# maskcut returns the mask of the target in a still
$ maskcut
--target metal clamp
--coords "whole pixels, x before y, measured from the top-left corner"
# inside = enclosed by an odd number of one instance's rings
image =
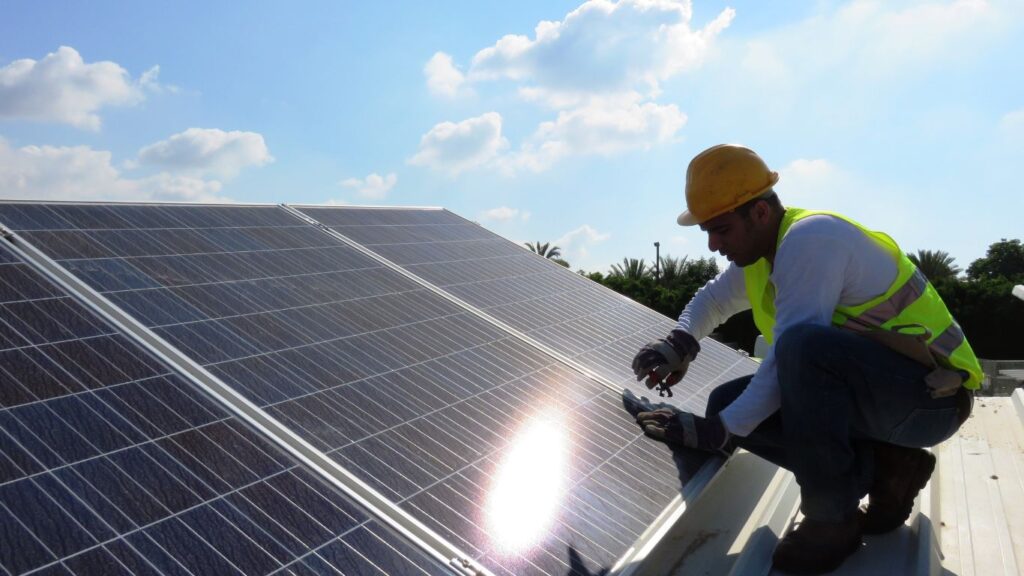
[[[478,569],[474,562],[467,558],[451,558],[449,564],[459,573],[468,576],[484,576],[484,572]]]

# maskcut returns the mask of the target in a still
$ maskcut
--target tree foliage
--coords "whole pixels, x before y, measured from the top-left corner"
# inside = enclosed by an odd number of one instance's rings
[[[561,254],[560,247],[551,245],[550,243],[542,243],[538,241],[536,242],[526,242],[525,245],[528,249],[548,259],[555,259],[560,258]]]
[[[618,277],[630,280],[640,280],[648,275],[647,265],[643,259],[628,258],[624,258],[622,263],[612,265],[609,277]]]
[[[555,257],[553,258],[549,258],[551,261],[556,263],[566,268],[570,268],[570,263],[567,261],[559,257]]]
[[[907,253],[907,256],[928,279],[933,282],[944,279],[955,278],[961,271],[959,267],[954,263],[954,258],[944,251],[919,250],[916,254]]]
[[[586,275],[591,279],[601,283],[618,292],[671,317],[676,317],[697,290],[718,273],[717,263],[711,258],[700,258],[693,260],[667,256],[662,259],[661,274],[656,280],[652,269],[641,259],[624,258],[622,263],[613,265],[609,274],[605,276],[599,273],[593,273]]]
[[[1024,246],[1019,239],[1008,240],[1003,239],[989,246],[985,257],[976,260],[968,267],[967,274],[968,278],[976,280],[987,279],[991,280],[1003,278],[1019,283],[1024,282]]]

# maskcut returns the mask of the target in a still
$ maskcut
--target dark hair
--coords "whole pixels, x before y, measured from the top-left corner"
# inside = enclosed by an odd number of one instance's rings
[[[743,218],[749,218],[750,211],[756,203],[763,201],[767,202],[772,210],[776,212],[783,212],[784,208],[778,196],[773,190],[769,190],[757,197],[746,202],[733,210]]]

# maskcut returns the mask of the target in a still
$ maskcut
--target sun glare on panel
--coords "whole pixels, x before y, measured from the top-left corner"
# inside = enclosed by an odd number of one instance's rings
[[[568,438],[565,429],[552,419],[533,419],[527,423],[511,443],[498,469],[488,497],[487,518],[489,532],[496,549],[507,554],[525,550],[542,539],[557,516],[567,479],[568,459]]]

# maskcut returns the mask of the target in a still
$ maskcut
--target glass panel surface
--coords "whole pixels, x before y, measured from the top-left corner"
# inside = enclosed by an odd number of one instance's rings
[[[705,458],[697,453],[673,455],[663,446],[643,437],[616,393],[319,230],[274,207],[108,206],[101,215],[49,211],[56,205],[39,204],[10,211],[0,204],[0,219],[28,239],[53,230],[20,228],[18,214],[28,214],[36,223],[62,218],[67,243],[86,238],[103,257],[72,257],[57,260],[263,409],[426,525],[498,573],[562,574],[580,566],[595,573],[611,566],[666,507]],[[132,282],[102,280],[106,270],[130,271]],[[147,234],[147,242],[118,239],[126,232]],[[580,350],[601,354],[599,349],[580,339]],[[430,214],[459,222],[449,212]],[[123,228],[97,225],[121,220]],[[238,482],[237,470],[221,472]]]
[[[0,326],[4,326],[0,357],[0,570],[4,574],[268,574],[319,561],[328,572],[358,563],[377,566],[388,574],[441,574],[446,572],[429,557],[386,530],[349,499],[319,479],[53,285],[0,246],[0,279],[14,278],[31,289],[0,297]],[[105,213],[90,222],[111,222],[115,216]]]
[[[632,358],[643,344],[666,335],[676,322],[446,210],[410,209],[368,209],[340,207],[302,207],[301,212],[498,320],[588,368],[637,395],[649,397],[653,394],[635,381],[630,368]],[[703,339],[702,351],[682,382],[674,386],[674,397],[656,399],[702,415],[710,390],[726,380],[754,372],[756,363],[712,339]]]

